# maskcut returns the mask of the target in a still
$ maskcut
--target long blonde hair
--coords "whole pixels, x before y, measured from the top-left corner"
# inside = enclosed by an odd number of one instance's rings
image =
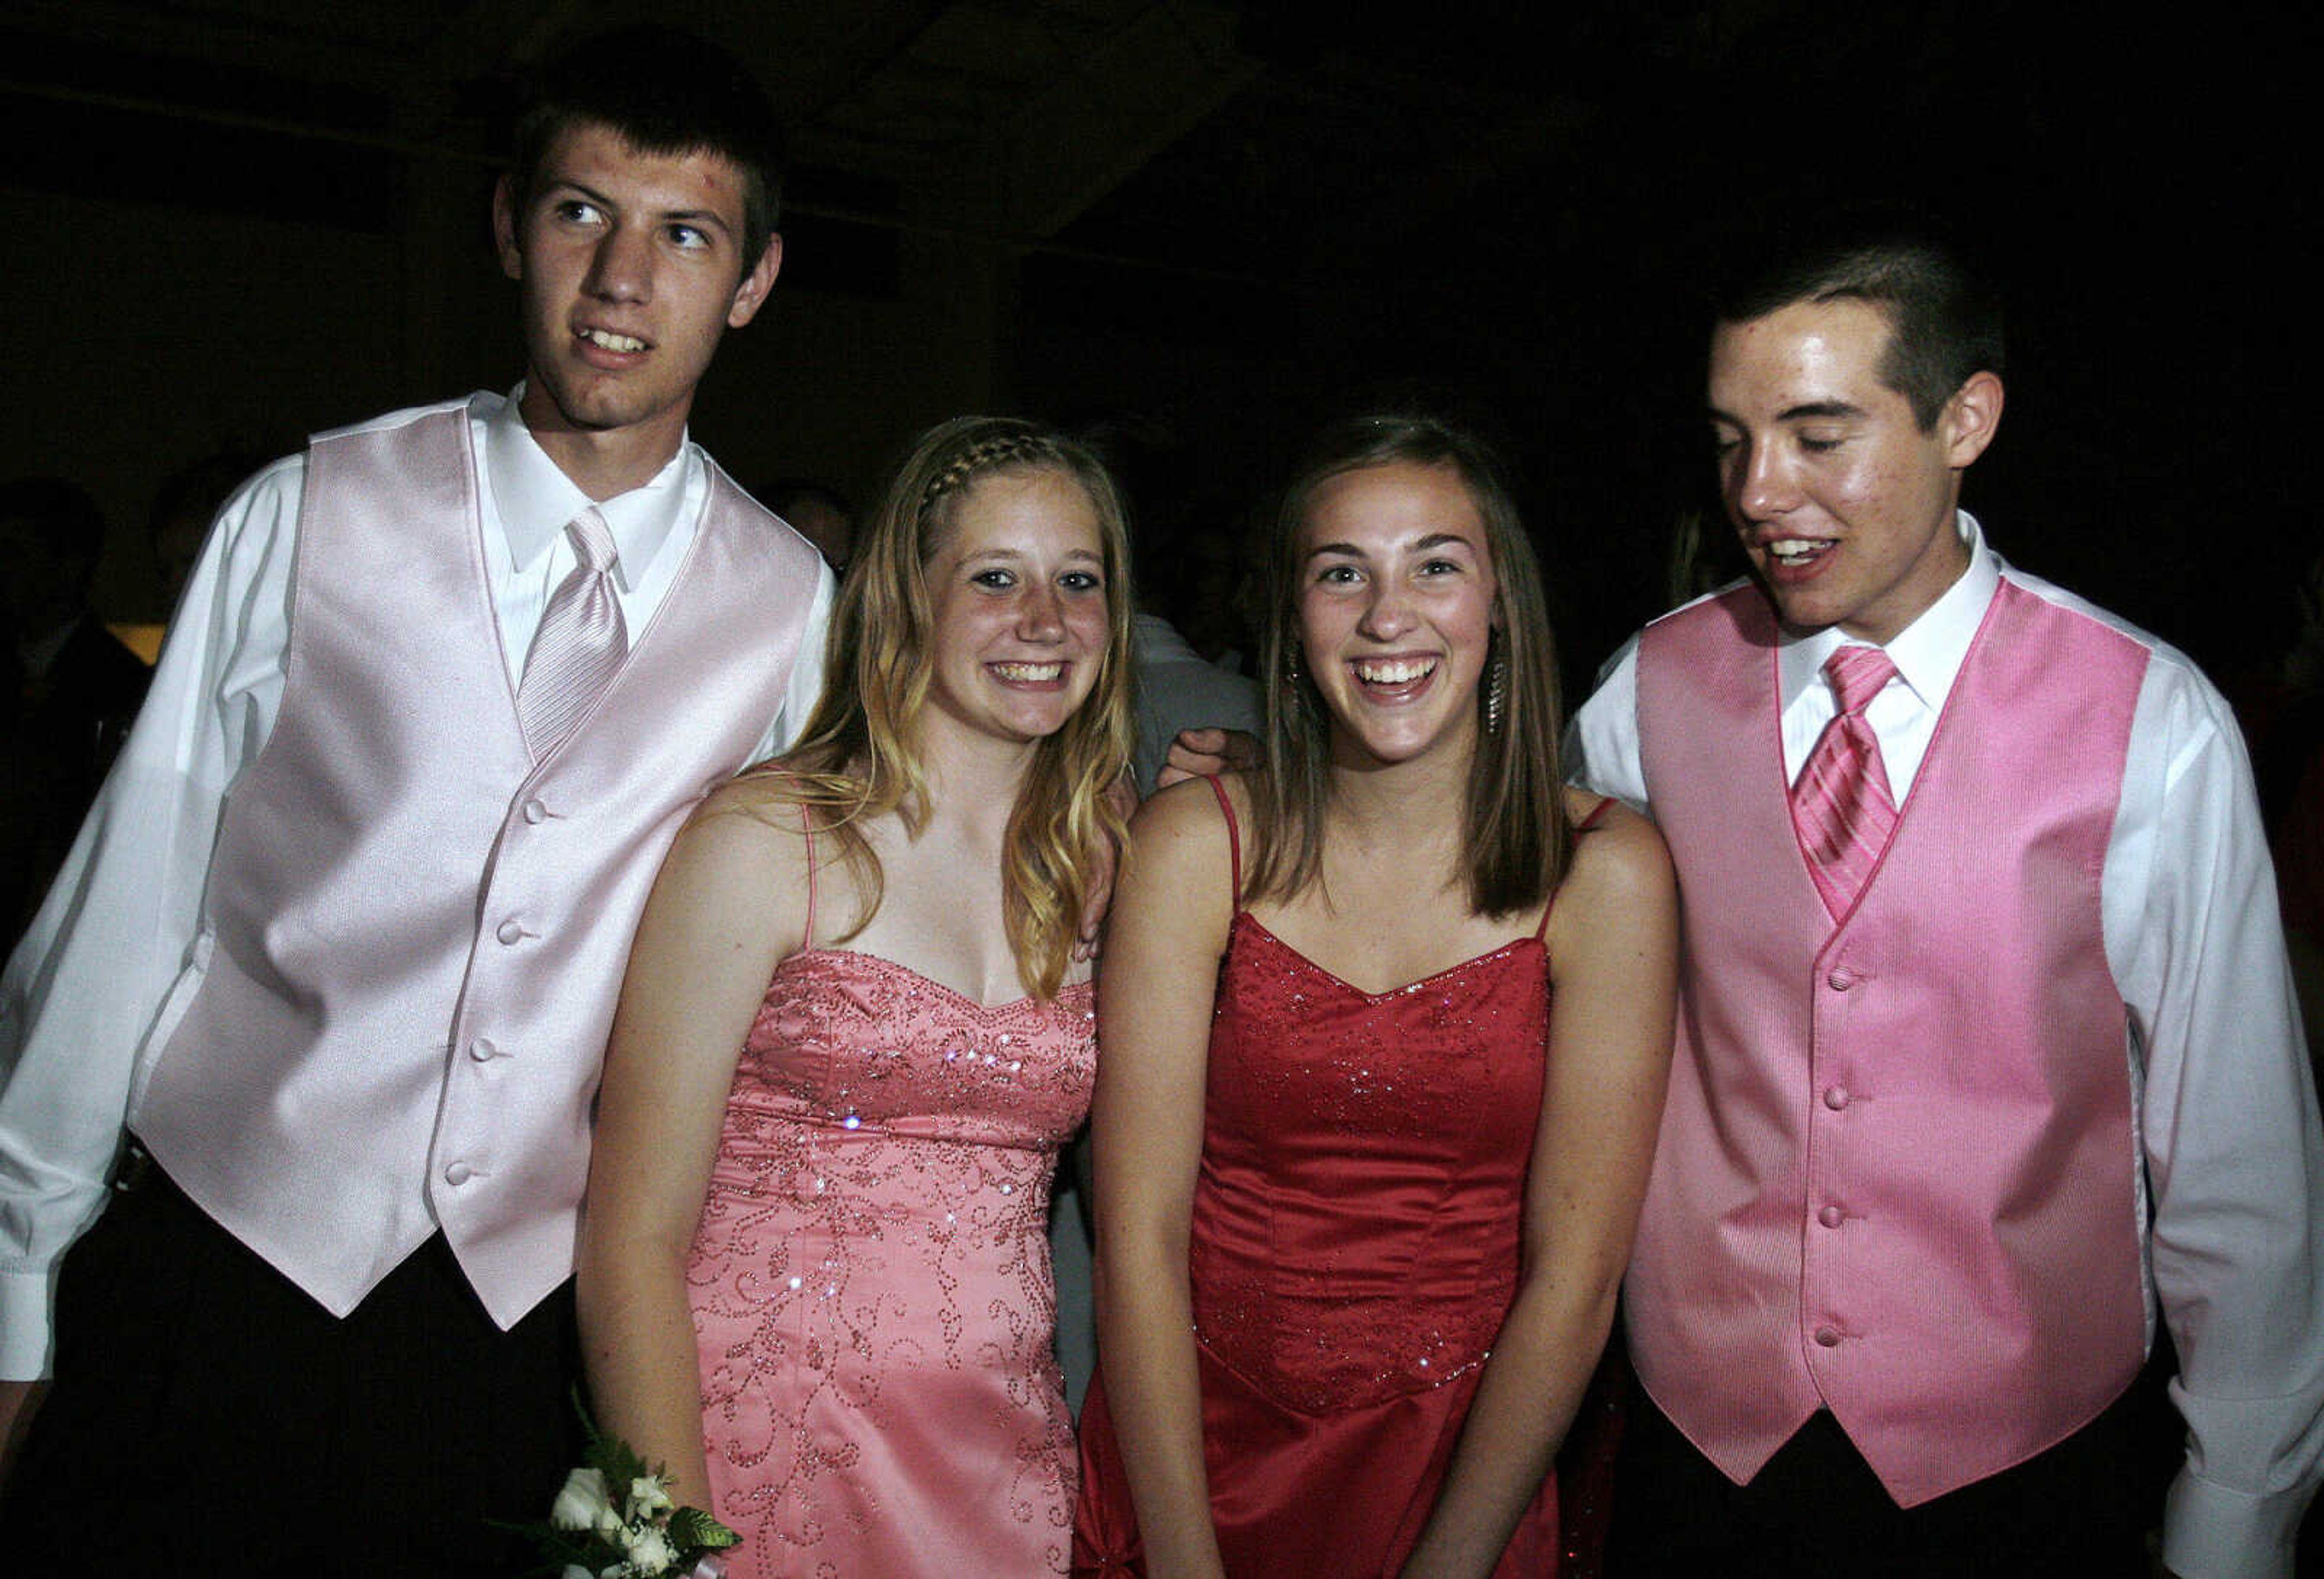
[[[1087,494],[1099,524],[1109,632],[1091,694],[1056,733],[1038,742],[1003,835],[1003,920],[1023,986],[1038,999],[1054,998],[1066,974],[1074,944],[1126,831],[1114,795],[1134,745],[1130,655],[1132,609],[1125,512],[1111,477],[1091,452],[1052,429],[1022,419],[969,416],[945,421],[920,437],[887,490],[842,582],[828,631],[825,692],[791,753],[757,771],[774,799],[805,807],[817,829],[833,835],[862,901],[841,944],[868,926],[881,900],[884,875],[862,826],[892,811],[916,834],[928,817],[927,773],[914,749],[915,725],[932,683],[932,612],[926,568],[947,540],[961,503],[976,482],[995,474],[1052,471],[1071,477]]]

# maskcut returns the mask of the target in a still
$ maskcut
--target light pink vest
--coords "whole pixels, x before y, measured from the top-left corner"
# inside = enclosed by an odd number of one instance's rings
[[[1650,800],[1683,879],[1685,983],[1668,1105],[1626,1290],[1633,1357],[1653,1399],[1731,1479],[1745,1482],[1819,1406],[1828,1406],[1898,1503],[1908,1507],[2013,1465],[2071,1434],[2117,1396],[2140,1367],[2147,1331],[2126,1011],[2103,950],[2100,883],[2146,651],[2117,633],[2004,582],[1973,642],[1883,859],[1852,911],[1835,928],[1808,873],[1789,815],[1778,715],[1776,632],[1766,601],[1748,586],[1650,625],[1637,656],[1642,758]]]
[[[333,1312],[343,1316],[440,1225],[493,1317],[509,1326],[570,1274],[601,1060],[628,947],[662,854],[694,800],[743,762],[782,704],[817,577],[816,552],[713,468],[707,509],[674,583],[595,709],[553,754],[536,764],[522,741],[482,557],[475,461],[463,405],[314,439],[306,464],[284,698],[268,743],[230,794],[208,882],[204,925],[177,997],[192,999],[133,1104],[132,1125],[173,1179],[221,1223]]]

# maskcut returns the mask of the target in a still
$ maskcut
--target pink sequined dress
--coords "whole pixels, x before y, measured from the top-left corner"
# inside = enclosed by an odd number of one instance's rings
[[[1047,1004],[1027,999],[987,1008],[896,963],[853,951],[810,948],[779,965],[743,1047],[687,1277],[700,1355],[703,1410],[715,1511],[744,1538],[730,1567],[734,1579],[789,1575],[1005,1579],[1065,1570],[1075,1479],[1072,1426],[1054,1350],[1055,1304],[1046,1221],[1057,1150],[1084,1120],[1095,1073],[1092,989],[1076,984]]]
[[[1190,1272],[1205,1459],[1214,1528],[1230,1579],[1362,1579],[1396,1573],[1432,1510],[1486,1358],[1516,1290],[1522,1194],[1543,1091],[1549,995],[1546,951],[1536,935],[1386,993],[1366,993],[1331,975],[1238,909],[1222,969],[1208,1055],[1205,1133],[1193,1205]],[[1074,1546],[1076,1574],[1118,1575],[1145,1572],[1134,1510],[1112,1431],[1101,1362],[1082,1417],[1083,1484]],[[1560,1537],[1554,1478],[1523,1516],[1496,1574],[1554,1575]]]

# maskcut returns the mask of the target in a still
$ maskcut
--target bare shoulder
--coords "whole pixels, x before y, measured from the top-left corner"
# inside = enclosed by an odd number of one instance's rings
[[[1131,826],[1130,856],[1121,875],[1114,909],[1116,923],[1142,933],[1162,930],[1222,945],[1235,909],[1233,876],[1235,860],[1228,819],[1209,780],[1194,780],[1167,787],[1144,802]],[[1238,819],[1248,820],[1238,791],[1231,779],[1224,783]]]
[[[704,798],[684,823],[664,867],[665,879],[680,878],[696,886],[737,891],[752,889],[789,890],[798,886],[807,873],[808,848],[797,803],[770,784],[764,776],[750,775],[726,782]],[[816,852],[818,862],[827,857],[819,846]]]
[[[1131,824],[1131,840],[1140,857],[1167,860],[1198,859],[1213,850],[1222,861],[1229,845],[1229,828],[1210,780],[1197,779],[1180,781],[1160,790],[1142,803]],[[1248,799],[1236,775],[1221,780],[1239,821],[1249,822]]]
[[[779,780],[767,774],[751,773],[728,780],[705,796],[689,815],[681,836],[689,838],[706,836],[739,845],[759,843],[804,851],[806,841],[800,804],[783,790]]]
[[[1568,790],[1567,810],[1577,825],[1595,816],[1589,827],[1576,838],[1572,867],[1562,888],[1552,926],[1578,918],[1595,929],[1629,917],[1647,925],[1661,925],[1675,910],[1675,877],[1664,839],[1651,820],[1620,803],[1586,791]]]

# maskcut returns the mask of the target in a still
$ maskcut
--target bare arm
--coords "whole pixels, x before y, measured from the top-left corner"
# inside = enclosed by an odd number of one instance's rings
[[[584,1359],[599,1427],[629,1442],[648,1463],[666,1464],[678,1501],[709,1506],[696,1353],[684,1279],[686,1260],[704,1204],[736,1058],[776,963],[800,946],[804,915],[804,840],[732,808],[752,791],[729,789],[717,794],[678,836],[654,886],[634,945],[609,1045],[580,1240],[577,1297]]]
[[[1097,1243],[1095,1297],[1104,1384],[1153,1579],[1222,1574],[1206,1491],[1188,1275],[1191,1207],[1202,1144],[1207,1046],[1217,970],[1232,918],[1226,830],[1207,784],[1158,793],[1133,823],[1130,856],[1117,888],[1099,993],[1101,1059],[1093,1117]]]
[[[1643,818],[1613,808],[1603,826],[1580,841],[1574,867],[1558,897],[1548,932],[1553,992],[1546,1081],[1527,1182],[1519,1284],[1473,1400],[1437,1503],[1403,1573],[1408,1577],[1489,1574],[1550,1465],[1604,1347],[1650,1167],[1671,1056],[1677,946],[1675,888],[1661,838]]]

